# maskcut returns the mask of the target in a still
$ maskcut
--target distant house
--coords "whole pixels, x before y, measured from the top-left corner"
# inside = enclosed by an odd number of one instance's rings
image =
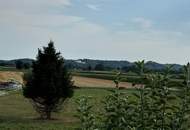
[[[81,60],[75,60],[76,63],[84,64],[87,63]]]
[[[14,81],[9,81],[7,82],[0,82],[0,90],[6,90],[4,89],[9,90],[15,90],[22,89],[22,84],[18,82]]]

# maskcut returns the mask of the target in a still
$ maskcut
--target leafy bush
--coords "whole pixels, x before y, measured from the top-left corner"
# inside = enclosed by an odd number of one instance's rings
[[[96,127],[95,121],[95,117],[92,113],[92,105],[90,105],[88,101],[89,99],[89,97],[84,97],[84,96],[80,98],[75,102],[79,105],[78,106],[77,111],[79,114],[75,116],[78,117],[81,122],[81,128],[78,129],[80,130],[94,130]]]
[[[131,107],[127,97],[123,97],[124,95],[124,93],[122,93],[118,90],[114,91],[112,91],[112,93],[110,95],[105,98],[107,99],[103,102],[104,104],[104,113],[102,114],[104,118],[103,119],[103,128],[107,130],[115,129],[115,130],[119,129],[123,129],[127,130],[132,128],[130,127],[133,126],[131,116],[130,116],[133,112],[133,111],[132,107]]]

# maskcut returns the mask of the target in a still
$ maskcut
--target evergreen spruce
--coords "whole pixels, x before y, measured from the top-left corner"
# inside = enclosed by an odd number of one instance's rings
[[[32,71],[32,75],[30,79],[29,78],[27,84],[24,89],[23,93],[26,98],[30,99],[35,109],[40,115],[42,119],[51,119],[51,116],[52,112],[56,112],[59,111],[63,103],[67,98],[72,96],[73,92],[72,88],[73,84],[71,80],[71,77],[69,73],[66,69],[64,65],[64,60],[60,54],[60,53],[56,52],[55,48],[54,47],[54,42],[50,41],[47,47],[43,47],[43,50],[39,49],[36,61],[33,62]]]

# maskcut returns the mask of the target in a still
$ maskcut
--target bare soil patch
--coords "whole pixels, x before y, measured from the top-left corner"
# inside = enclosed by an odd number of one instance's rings
[[[90,87],[94,88],[92,87],[103,88],[115,88],[115,85],[113,81],[109,80],[100,79],[92,78],[82,77],[78,76],[74,76],[73,78],[74,84],[75,86],[80,87]],[[121,82],[119,86],[123,88],[131,88],[133,87],[131,83],[125,82]]]

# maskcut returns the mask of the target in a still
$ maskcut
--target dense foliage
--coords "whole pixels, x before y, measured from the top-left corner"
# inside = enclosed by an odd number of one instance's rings
[[[25,69],[30,69],[31,65],[29,62],[24,62],[21,60],[16,60],[15,63],[16,69],[20,69],[18,70]]]
[[[92,113],[92,106],[93,105],[89,104],[88,99],[89,101],[89,97],[83,97],[85,96],[81,97],[76,101],[79,107],[78,106],[77,112],[80,113],[76,116],[81,120],[81,128],[78,129],[81,130],[92,130],[96,129],[97,125],[96,127],[95,121],[95,117]]]
[[[51,117],[51,113],[59,110],[62,104],[65,100],[66,98],[71,97],[73,92],[72,89],[72,83],[70,74],[69,74],[64,65],[64,59],[59,55],[61,54],[56,52],[53,42],[51,41],[48,45],[48,47],[44,47],[42,51],[39,49],[36,61],[35,60],[32,67],[32,71],[31,78],[28,78],[28,81],[26,86],[24,89],[23,93],[25,97],[30,99],[35,109],[41,116],[41,118],[46,119],[50,119]]]
[[[178,84],[180,87],[180,89],[174,88],[172,83],[170,81],[170,76],[169,74],[172,66],[168,66],[165,70],[163,74],[158,73],[154,74],[144,75],[144,61],[136,62],[136,65],[139,71],[139,75],[142,79],[146,79],[147,83],[141,83],[136,89],[138,91],[133,93],[134,100],[129,100],[128,95],[127,95],[119,90],[119,78],[117,77],[115,81],[114,81],[116,85],[116,89],[112,91],[112,93],[103,100],[103,105],[102,112],[97,115],[97,117],[93,115],[92,108],[89,104],[85,98],[85,103],[82,103],[83,97],[79,103],[79,110],[83,108],[90,108],[88,109],[83,109],[83,111],[77,111],[79,112],[81,124],[83,124],[82,128],[86,127],[90,124],[86,122],[92,122],[90,126],[98,130],[102,129],[107,130],[188,130],[189,126],[190,95],[190,65],[188,64],[184,68],[184,83]],[[87,113],[88,120],[82,120],[84,115],[80,113]],[[95,120],[99,120],[95,123],[94,122]]]

